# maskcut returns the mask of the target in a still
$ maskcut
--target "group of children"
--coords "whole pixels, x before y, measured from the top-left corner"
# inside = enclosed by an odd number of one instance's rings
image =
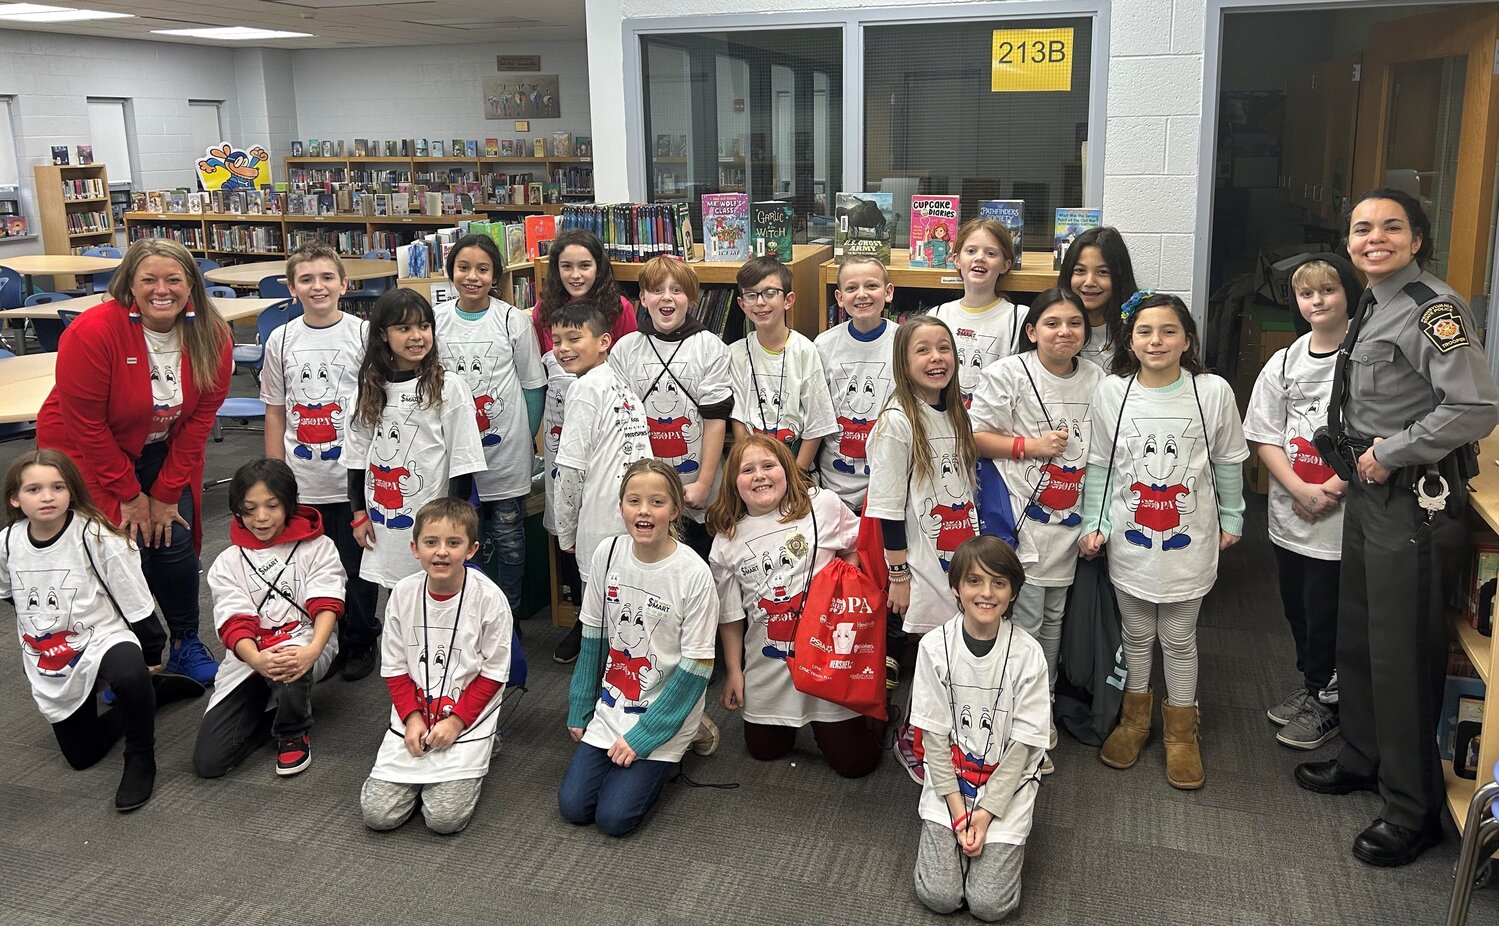
[[[712,753],[720,734],[703,710],[718,640],[725,671],[719,704],[742,715],[746,749],[757,760],[785,756],[803,726],[838,775],[862,777],[878,764],[884,724],[796,690],[786,663],[814,576],[837,556],[887,582],[892,689],[911,636],[919,637],[913,683],[896,750],[922,788],[915,889],[926,906],[998,920],[1015,907],[1034,798],[1057,741],[1050,709],[1068,593],[1079,558],[1103,554],[1118,598],[1128,676],[1120,720],[1099,755],[1117,769],[1135,764],[1152,726],[1151,659],[1158,640],[1164,660],[1167,779],[1181,789],[1204,784],[1198,741],[1196,619],[1221,553],[1242,534],[1242,463],[1252,439],[1272,476],[1271,529],[1304,685],[1270,712],[1287,744],[1311,748],[1337,732],[1332,668],[1339,486],[1308,445],[1357,280],[1332,258],[1304,263],[1292,284],[1312,332],[1267,364],[1242,427],[1230,387],[1202,368],[1196,324],[1180,298],[1137,292],[1124,240],[1110,227],[1085,231],[1069,249],[1057,287],[1018,307],[1000,289],[1016,255],[1005,228],[982,218],[964,224],[952,244],[963,297],[898,326],[883,314],[894,290],[880,262],[850,258],[839,269],[835,299],[849,319],[811,341],[787,325],[796,300],[788,267],[770,258],[747,261],[737,279],[751,333],[728,346],[691,316],[699,286],[689,264],[661,257],[642,266],[639,331],[596,238],[581,230],[562,233],[532,317],[492,295],[503,261],[487,236],[463,237],[446,263],[458,297],[435,307],[407,289],[380,296],[367,323],[338,310],[347,282],[335,251],[315,244],[289,258],[286,278],[303,311],[265,343],[266,458],[243,465],[230,483],[231,543],[207,572],[224,653],[193,756],[199,775],[222,776],[271,736],[279,775],[297,774],[311,763],[312,682],[339,673],[356,680],[378,666],[392,699],[389,726],[359,800],[368,827],[394,829],[420,807],[430,829],[455,833],[470,821],[497,738],[498,712],[518,647],[514,623],[524,571],[522,519],[540,430],[548,529],[576,567],[579,621],[554,658],[574,664],[566,724],[577,747],[558,792],[561,816],[620,836],[639,825],[685,751]],[[6,521],[0,554],[35,697],[72,766],[87,767],[125,736],[125,771],[115,805],[128,811],[151,796],[155,705],[204,693],[197,683],[160,671],[161,633],[128,543],[91,504],[70,459],[40,450],[20,457],[5,478]],[[997,470],[1009,527],[980,523],[979,461]],[[97,682],[110,685],[114,708],[96,713]],[[383,621],[375,614],[376,585],[389,590]]]

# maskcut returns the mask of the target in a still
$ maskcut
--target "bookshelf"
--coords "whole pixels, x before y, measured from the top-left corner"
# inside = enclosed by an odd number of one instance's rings
[[[501,299],[521,309],[527,309],[534,303],[535,281],[535,267],[529,261],[508,266],[501,275],[496,288]],[[403,277],[397,280],[398,287],[418,292],[431,303],[435,304],[439,301],[438,294],[449,285],[446,273],[438,272],[423,278]]]
[[[469,222],[488,221],[488,214],[371,216],[360,214],[315,216],[268,214],[168,213],[130,211],[124,214],[128,241],[144,237],[170,237],[184,244],[192,253],[217,260],[242,258],[255,259],[283,257],[314,235],[332,244],[344,257],[362,257],[368,250],[388,249],[407,244],[419,235]]]
[[[41,234],[45,253],[63,255],[78,253],[87,247],[110,246],[114,244],[114,225],[111,217],[109,184],[104,165],[56,165],[44,164],[33,167]],[[54,278],[54,286],[60,289],[69,289],[79,285],[72,276],[60,275]]]
[[[831,245],[796,244],[793,249],[793,258],[788,264],[793,277],[792,289],[797,299],[790,312],[789,325],[811,339],[822,330],[821,325],[825,314],[819,302],[821,295],[820,270],[831,257]],[[703,250],[701,245],[695,245],[695,259],[689,263],[703,287],[735,286],[737,274],[744,261],[709,262],[702,260]],[[637,284],[643,263],[611,261],[614,277],[621,283]],[[536,280],[538,289],[549,271],[549,260],[536,263]],[[729,332],[724,335],[727,341],[737,340],[738,332]]]
[[[411,157],[368,156],[364,157],[288,157],[284,159],[287,178],[292,185],[318,186],[335,183],[418,183],[440,191],[455,183],[479,184],[488,200],[496,184],[513,187],[509,180],[520,175],[529,175],[531,182],[554,183],[559,186],[560,201],[549,202],[537,201],[528,195],[525,201],[520,201],[512,194],[509,201],[477,203],[475,209],[486,212],[561,214],[562,201],[590,201],[593,196],[593,170],[591,157]],[[508,181],[498,184],[502,176]]]
[[[1469,806],[1476,789],[1492,780],[1495,764],[1499,759],[1499,701],[1499,662],[1495,657],[1494,638],[1481,635],[1460,614],[1451,620],[1452,633],[1485,685],[1483,729],[1476,780],[1457,777],[1450,762],[1442,763],[1449,809],[1460,833],[1465,823]],[[1480,473],[1471,482],[1470,509],[1488,530],[1499,531],[1499,431],[1480,442]]]
[[[908,249],[893,249],[887,272],[899,298],[903,291],[920,290],[933,291],[932,295],[942,302],[961,297],[963,286],[956,268],[910,267]],[[1056,285],[1057,271],[1052,268],[1053,254],[1048,252],[1025,252],[1023,269],[1013,270],[1001,278],[1000,290],[1008,294],[1037,294]],[[832,326],[828,323],[838,314],[834,295],[839,267],[837,260],[828,260],[821,268],[825,312],[819,331]]]

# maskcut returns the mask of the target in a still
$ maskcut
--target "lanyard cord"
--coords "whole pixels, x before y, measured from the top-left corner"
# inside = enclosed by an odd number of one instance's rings
[[[295,555],[302,541],[297,541],[288,555],[286,561],[268,586],[266,594],[257,605],[257,613],[263,614],[266,605],[273,594],[283,599],[302,615],[310,619],[311,615],[304,607],[288,596],[279,587],[279,580],[292,563]],[[237,547],[246,565],[250,567],[252,573],[258,574],[258,570],[248,556],[243,547]]]
[[[663,376],[670,376],[671,379],[686,396],[695,409],[698,405],[697,400],[671,369],[671,364],[686,341],[678,341],[669,358],[662,358],[654,338],[650,336],[645,336],[647,343],[651,348],[657,359],[661,362],[663,369],[655,378],[642,396],[642,402],[647,401],[657,388]]]
[[[1024,523],[1026,510],[1035,504],[1047,479],[1047,475],[1043,470],[1038,475],[1037,483],[1032,490],[1026,504],[1021,510],[1020,515],[1015,518],[1015,536],[1018,544],[1020,531]],[[1031,386],[1043,416],[1049,427],[1052,423],[1052,418],[1039,390],[1037,383],[1026,362],[1023,353],[1020,357],[1020,365]]]
[[[789,334],[787,343],[782,350],[778,390],[777,394],[780,398],[779,412],[774,425],[770,425],[766,416],[763,398],[758,382],[758,377],[748,338],[744,340],[746,347],[746,354],[762,425],[762,432],[769,433],[773,436],[778,432],[786,402],[784,388],[786,372],[787,356],[786,352],[789,348]]]
[[[1011,620],[1004,659],[1000,666],[999,684],[991,709],[990,724],[979,759],[980,767],[988,755],[998,721],[998,707],[1005,690],[1004,681],[1013,642],[1014,624]],[[947,658],[948,681],[947,688],[951,721],[951,739],[956,743],[960,727],[955,702],[953,677],[954,669],[954,657],[949,624],[943,624],[943,637]],[[971,827],[971,816],[978,805],[978,789],[987,785],[992,772],[984,775],[981,770],[982,780],[975,784],[975,791],[971,804],[960,788],[959,794],[965,808],[964,829]],[[971,859],[965,856],[957,840],[957,821],[953,820],[955,847],[963,874],[965,893],[967,888],[967,879],[971,866]]]
[[[435,722],[430,716],[430,706],[433,698],[431,682],[431,665],[433,657],[429,644],[428,605],[429,599],[428,578],[424,575],[422,590],[423,665],[425,688],[424,693],[426,702],[423,706],[424,719],[431,725]],[[446,685],[451,667],[458,628],[466,595],[467,579],[467,571],[465,567],[455,613],[438,693],[439,699],[446,690]]]

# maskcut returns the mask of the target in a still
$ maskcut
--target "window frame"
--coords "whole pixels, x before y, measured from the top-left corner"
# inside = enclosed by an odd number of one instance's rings
[[[672,34],[825,28],[840,28],[843,42],[842,182],[845,190],[866,190],[864,171],[864,64],[865,28],[906,24],[961,23],[994,21],[1015,22],[1064,18],[1091,18],[1093,22],[1088,115],[1089,141],[1084,173],[1085,206],[1103,206],[1110,23],[1107,0],[1010,0],[1006,2],[936,4],[925,7],[896,6],[812,11],[626,18],[622,23],[623,59],[626,137],[637,140],[626,148],[626,166],[630,198],[638,202],[646,193],[649,164],[644,141],[645,105],[641,37]]]

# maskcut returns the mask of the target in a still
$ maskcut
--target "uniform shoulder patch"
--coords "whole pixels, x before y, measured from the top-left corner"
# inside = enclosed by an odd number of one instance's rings
[[[1421,310],[1419,325],[1421,331],[1439,352],[1444,354],[1469,345],[1470,341],[1461,316],[1453,302],[1441,301],[1427,306]]]

